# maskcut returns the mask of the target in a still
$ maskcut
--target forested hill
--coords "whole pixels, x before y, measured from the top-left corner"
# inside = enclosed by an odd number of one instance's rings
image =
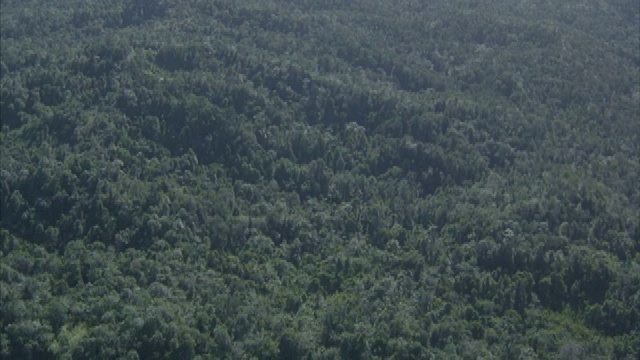
[[[0,358],[14,359],[639,359],[640,355],[640,3],[636,0],[349,0],[107,0],[2,0],[0,15],[1,221]]]

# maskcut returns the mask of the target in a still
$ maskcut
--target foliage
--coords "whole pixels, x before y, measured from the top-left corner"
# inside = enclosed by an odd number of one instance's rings
[[[539,358],[637,358],[640,354],[640,134],[640,15],[635,0],[541,2],[525,1],[349,1],[163,0],[90,2],[77,0],[4,1],[0,15],[0,105],[2,160],[0,170],[0,310],[0,353],[3,358],[207,359],[220,358],[294,359]]]

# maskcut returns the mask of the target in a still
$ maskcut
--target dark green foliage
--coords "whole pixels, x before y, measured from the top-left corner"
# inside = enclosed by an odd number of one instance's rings
[[[637,358],[640,354],[640,98],[639,9],[634,1],[399,1],[115,0],[5,1],[0,12],[0,147],[0,357],[10,359],[352,359],[497,358],[514,359]]]

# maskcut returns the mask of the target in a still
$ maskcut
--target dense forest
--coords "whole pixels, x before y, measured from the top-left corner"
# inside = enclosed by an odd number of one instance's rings
[[[1,206],[0,239],[0,358],[14,359],[640,359],[640,2],[636,0],[316,0],[2,0],[0,23]]]

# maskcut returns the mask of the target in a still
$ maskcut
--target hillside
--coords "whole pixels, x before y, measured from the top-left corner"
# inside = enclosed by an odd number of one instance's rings
[[[3,0],[0,9],[1,222],[0,357],[13,359],[637,359],[640,354],[640,6],[639,0],[491,1],[350,0],[108,0]]]

